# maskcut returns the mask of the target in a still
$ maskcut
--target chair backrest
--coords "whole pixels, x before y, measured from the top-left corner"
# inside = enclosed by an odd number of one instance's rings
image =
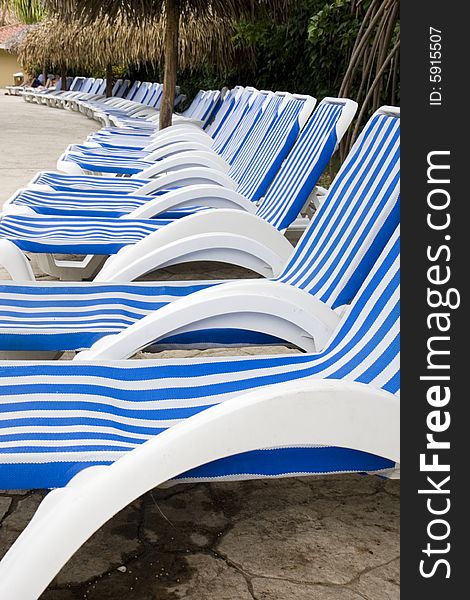
[[[193,99],[190,105],[189,106],[182,114],[187,117],[193,117],[195,111],[202,101],[204,97],[205,91],[203,90],[199,90]]]
[[[95,79],[92,86],[91,87],[89,93],[93,94],[98,92],[100,86],[102,82],[102,79],[100,78],[95,78]]]
[[[237,182],[237,191],[249,199],[255,201],[259,199],[270,184],[278,171],[282,162],[294,144],[302,127],[316,104],[316,100],[309,96],[300,96],[282,93],[277,93],[283,100],[261,136],[257,136],[257,128],[261,126],[259,122],[254,129],[250,138],[236,157],[229,172],[230,176]],[[255,143],[251,145],[253,139]]]
[[[221,149],[235,129],[240,123],[245,113],[249,108],[251,104],[250,104],[259,92],[254,88],[248,87],[243,89],[239,96],[237,96],[235,104],[225,120],[221,123],[216,132],[210,132],[210,134],[214,139],[213,149],[217,151]]]
[[[297,245],[295,251],[278,280],[302,288],[334,308],[350,302],[357,292],[399,222],[399,187],[400,179],[399,160],[400,156],[399,139],[400,126],[399,109],[392,107],[382,107],[369,120],[334,180],[324,201],[314,216],[311,223]]]
[[[240,86],[237,86],[227,92],[220,103],[216,113],[215,113],[213,118],[205,128],[206,132],[214,138],[219,129],[228,117],[236,105],[243,92],[244,88]]]
[[[300,133],[286,159],[280,168],[260,203],[257,214],[280,230],[285,230],[297,217],[311,194],[321,175],[351,122],[357,110],[357,103],[347,99],[325,98],[318,106]]]
[[[189,116],[195,119],[200,118],[205,111],[207,106],[211,102],[212,94],[214,94],[210,91],[202,91],[199,99],[197,103],[192,102],[190,106],[191,110]]]
[[[261,168],[257,167],[263,159],[262,152],[266,152],[270,155],[277,152],[280,147],[276,144],[269,146],[266,139],[273,139],[272,133],[273,129],[283,136],[289,131],[289,123],[283,118],[287,115],[291,115],[290,124],[296,117],[290,113],[295,110],[294,105],[300,113],[305,98],[297,100],[293,95],[282,92],[268,93],[271,99],[262,106],[262,113],[251,127],[246,138],[236,140],[235,153],[228,161],[232,164],[229,172],[230,176],[240,185],[244,181],[258,181],[263,174]],[[253,199],[248,191],[243,189],[243,193],[247,192],[246,197]],[[292,144],[297,134],[298,129],[293,136]],[[312,99],[312,110],[316,101]],[[255,156],[257,149],[261,149],[259,154]],[[284,112],[289,105],[288,113]],[[241,126],[236,129],[237,133]]]
[[[157,91],[157,88],[155,83],[144,82],[142,86],[147,87],[146,92],[140,101],[140,103],[148,107],[151,103],[153,98],[154,98]]]
[[[121,79],[117,79],[114,84],[112,90],[111,94],[112,96],[116,96],[116,95],[121,88],[123,84],[123,80]],[[107,80],[105,79],[106,87],[107,85]]]
[[[343,317],[342,321],[332,338],[316,360],[317,376],[334,379],[351,380],[380,388],[395,395],[400,395],[400,330],[399,326],[400,308],[400,247],[399,226],[396,226],[385,246]],[[323,369],[318,372],[319,365]]]
[[[175,110],[177,110],[181,103],[185,101],[187,96],[184,94],[175,92],[174,107]],[[161,99],[160,102],[159,104],[161,104]]]
[[[118,89],[112,95],[118,98],[123,98],[126,94],[129,88],[130,84],[130,80],[119,80],[117,81],[121,81],[121,83]]]
[[[141,85],[141,81],[135,81],[125,94],[125,98],[128,100],[132,101],[137,93]]]
[[[193,99],[189,107],[181,113],[186,117],[196,119],[205,122],[209,115],[209,114],[213,109],[220,96],[220,91],[216,90],[199,90]]]
[[[158,83],[153,83],[149,94],[143,103],[150,107],[158,108],[160,104],[163,92],[163,88],[162,84]]]
[[[152,105],[155,109],[160,110],[163,97],[163,84],[157,84],[158,86],[157,94],[155,98],[154,102],[152,102]],[[180,95],[179,92],[179,86],[175,86],[175,92],[174,105],[175,107],[177,101],[179,102]]]
[[[82,87],[81,87],[80,91],[84,93],[90,93],[90,92],[95,80],[94,78],[87,78],[83,83]]]
[[[218,153],[226,160],[228,164],[232,164],[235,157],[242,147],[244,148],[246,143],[254,134],[253,129],[260,119],[263,123],[271,117],[273,110],[275,111],[281,99],[276,97],[273,92],[266,91],[262,91],[252,94],[249,100],[247,108],[239,122],[224,141],[214,146]],[[271,105],[271,111],[268,110]]]
[[[177,85],[176,87],[175,85],[175,90],[173,106],[173,110],[176,110],[176,108],[186,97],[186,95],[181,93],[181,87]],[[162,92],[158,102],[155,108],[160,109],[161,102],[163,97],[163,84],[162,86]]]
[[[91,95],[92,94],[99,94],[103,92],[106,86],[106,81],[101,78],[96,78],[90,90]]]
[[[75,77],[72,81],[69,87],[70,92],[71,91],[80,91],[82,86],[85,81],[85,77]],[[61,80],[60,78],[58,82],[56,85],[56,89],[60,89]]]
[[[220,105],[221,97],[221,92],[218,90],[212,90],[206,97],[206,101],[200,107],[199,111],[195,111],[196,116],[204,123],[203,128],[207,124]]]
[[[143,103],[143,102],[148,94],[150,89],[152,85],[150,82],[142,82],[139,87],[134,96],[132,99],[133,102],[136,102]]]

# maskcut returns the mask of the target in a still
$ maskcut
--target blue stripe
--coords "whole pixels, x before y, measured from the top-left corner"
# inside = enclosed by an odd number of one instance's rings
[[[277,476],[301,472],[315,474],[315,473],[348,471],[359,472],[376,471],[394,467],[391,462],[368,454],[346,449],[334,448],[293,448],[268,451],[258,451],[239,455],[211,463],[182,474],[180,478],[204,478],[220,477],[224,475],[251,475],[260,477],[264,474],[271,476]],[[44,464],[5,464],[0,467],[0,488],[9,489],[13,480],[18,490],[44,488],[47,481],[47,488],[63,487],[78,472],[90,466],[111,464],[109,461],[99,461],[78,463],[61,461]]]

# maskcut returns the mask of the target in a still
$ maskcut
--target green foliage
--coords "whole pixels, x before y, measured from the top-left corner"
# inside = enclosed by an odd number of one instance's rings
[[[106,78],[106,69],[100,68],[86,70],[82,69],[77,75],[89,77],[100,78]],[[126,67],[118,65],[119,66],[113,65],[112,68],[112,77],[114,82],[118,79],[125,79],[127,74]]]
[[[213,71],[209,66],[196,72],[179,72],[178,81],[189,97],[198,88],[219,88],[225,85],[231,86],[235,84],[252,85],[260,89],[284,90],[313,95],[320,99],[325,96],[338,94],[358,31],[369,0],[359,3],[359,8],[353,9],[353,0],[299,0],[298,6],[285,23],[278,23],[267,18],[237,23],[234,42],[240,46],[249,45],[254,48],[255,62],[234,65],[231,70],[221,74]]]
[[[214,89],[237,84],[254,86],[260,89],[269,89],[311,94],[318,98],[338,95],[351,55],[354,44],[370,0],[300,0],[297,9],[293,11],[286,22],[280,23],[264,18],[253,21],[243,21],[236,24],[234,41],[237,46],[251,45],[254,50],[255,62],[241,61],[230,69],[221,73],[207,65],[196,71],[179,71],[178,83],[188,98],[192,98],[198,89]],[[133,72],[131,76],[140,79],[162,80],[163,73],[159,68],[148,68]],[[354,98],[360,84],[360,76],[348,95]],[[400,35],[398,25],[393,39]]]
[[[322,84],[319,95],[337,94],[343,76],[346,70],[350,55],[362,20],[351,11],[351,0],[334,0],[333,2],[323,3],[323,8],[310,17],[308,27],[308,39],[309,47],[308,52],[310,69],[322,73],[320,80]]]
[[[308,26],[310,17],[315,14],[324,4],[324,0],[300,0],[298,8],[294,11],[286,22],[279,23],[266,19],[255,22],[242,22],[238,24],[235,40],[240,43],[251,44],[255,49],[256,63],[239,69],[240,79],[252,82],[256,87],[319,94],[319,88],[326,88],[322,80],[323,75],[316,70],[312,72],[310,56],[311,47],[308,38]]]

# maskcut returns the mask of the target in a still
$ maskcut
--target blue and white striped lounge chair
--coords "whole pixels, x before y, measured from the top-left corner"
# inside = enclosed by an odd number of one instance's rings
[[[120,106],[112,106],[100,107],[94,111],[93,118],[102,121],[106,124],[111,123],[111,117],[129,117],[141,115],[154,114],[155,109],[159,107],[161,101],[163,90],[162,84],[158,83],[150,83],[147,87],[147,91],[137,103],[136,100],[120,103]],[[175,97],[178,95],[175,92]]]
[[[399,120],[395,111],[382,109],[368,124],[353,148],[306,232],[278,277],[271,280],[234,282],[229,286],[217,286],[222,282],[102,283],[114,279],[130,281],[133,268],[109,275],[105,268],[95,283],[67,284],[44,282],[30,285],[5,282],[0,288],[3,306],[0,312],[0,351],[51,352],[88,348],[97,341],[90,353],[112,352],[113,359],[130,356],[140,348],[158,343],[158,347],[184,345],[205,346],[291,343],[308,351],[321,348],[340,318],[334,313],[350,303],[398,223],[399,215]],[[287,188],[301,187],[299,181],[291,180]],[[286,214],[282,204],[280,214]]]
[[[70,103],[75,100],[98,97],[102,97],[105,93],[106,89],[106,80],[101,78],[96,78],[89,92],[70,92],[60,97],[55,100],[55,107],[60,108],[71,108]]]
[[[173,218],[192,212],[181,208],[181,201],[187,201],[194,206],[200,196],[207,206],[217,207],[216,198],[210,197],[219,195],[219,206],[229,206],[230,198],[241,197],[240,209],[247,205],[250,211],[256,210],[250,203],[266,195],[263,201],[268,206],[273,202],[270,191],[265,194],[265,190],[294,139],[307,113],[304,108],[297,118],[297,114],[300,107],[294,100],[291,113],[285,112],[282,120],[274,128],[270,128],[271,121],[266,121],[263,126],[259,121],[253,132],[253,144],[248,143],[243,152],[235,153],[232,174],[240,179],[239,192],[223,191],[220,186],[187,186],[176,191],[149,197],[141,194],[107,194],[107,189],[100,193],[97,189],[89,192],[63,191],[50,191],[38,190],[34,187],[17,191],[4,205],[3,212],[30,214],[35,213],[53,215],[107,216],[120,217],[125,215],[150,217],[158,215]],[[296,172],[298,182],[313,172],[308,181],[312,184],[311,189],[304,188],[301,200],[305,203],[315,183],[342,137],[353,117],[356,107],[354,102],[344,99],[325,99],[320,104],[295,143],[296,150],[287,161],[279,175],[281,179],[277,185],[277,195],[288,195],[293,203],[300,186],[291,190],[289,172]],[[277,149],[284,133],[288,133],[280,157]],[[233,150],[227,149],[225,156],[231,160]],[[178,198],[178,205],[174,204],[175,194]],[[181,212],[167,212],[172,208]],[[272,111],[276,110],[277,104],[273,104]],[[237,141],[231,146],[236,149]],[[267,172],[262,180],[263,170]],[[243,202],[242,197],[251,202]],[[292,211],[298,212],[297,206]]]
[[[55,98],[58,98],[65,94],[82,91],[89,91],[94,82],[93,78],[76,77],[71,80],[67,77],[67,90],[61,90],[62,77],[58,82],[54,89],[45,89],[38,92],[33,90],[33,93],[24,94],[24,100],[35,102],[39,104],[54,106]]]
[[[62,94],[65,92],[61,89],[62,79],[61,77],[54,88],[43,89],[38,91],[36,88],[31,88],[26,90],[21,94],[26,102],[36,102],[39,104],[43,103],[46,104],[47,98]],[[84,86],[89,80],[83,77],[76,77],[71,80],[67,79],[69,91],[77,91],[83,88]]]
[[[296,142],[275,183],[258,208],[248,198],[255,200],[263,195],[298,132],[297,118],[303,106],[294,105],[297,111],[290,127],[292,135],[285,136],[286,129],[282,117],[270,130],[250,163],[249,176],[240,178],[239,195],[215,185],[211,191],[204,186],[192,187],[184,202],[194,206],[196,191],[202,203],[207,205],[207,193],[219,198],[221,207],[229,200],[236,209],[203,210],[171,222],[163,219],[116,219],[65,217],[39,217],[5,216],[0,223],[0,235],[15,242],[22,250],[33,251],[33,245],[41,255],[57,253],[97,254],[88,250],[92,247],[99,249],[91,241],[97,239],[94,232],[88,242],[88,248],[84,244],[91,223],[100,232],[110,224],[109,234],[103,233],[109,244],[105,254],[115,253],[125,245],[115,245],[117,236],[125,237],[125,244],[132,243],[131,236],[145,237],[154,231],[171,228],[169,236],[179,236],[170,242],[180,258],[174,256],[169,263],[208,258],[232,262],[251,268],[267,276],[279,272],[292,252],[292,247],[282,232],[298,214],[307,200],[335,148],[351,119],[351,111],[346,110],[344,114],[346,122],[342,121],[344,102],[340,100],[335,103],[325,103],[316,118],[315,114]],[[65,262],[58,263],[50,256],[42,256],[39,263],[46,272],[64,274]],[[89,273],[92,263],[87,258],[85,263],[70,264],[69,279]],[[79,246],[65,243],[65,238],[77,242]],[[144,205],[141,210],[156,210],[150,205]],[[175,191],[182,199],[187,190]],[[145,254],[149,257],[155,253],[147,247]],[[11,265],[4,260],[5,267],[12,273]],[[58,234],[52,233],[54,241],[51,245],[51,226]],[[266,218],[253,213],[263,211]],[[55,250],[48,252],[44,243]],[[276,220],[276,227],[271,224],[271,220]],[[78,235],[70,236],[73,229]],[[163,201],[157,197],[156,203]]]
[[[79,92],[85,99],[88,95],[91,106],[91,98],[101,98],[103,102],[105,97],[98,95],[91,95],[84,90],[91,90],[92,78],[86,80],[84,77],[75,77],[69,88],[69,92]],[[47,104],[47,97],[53,98],[55,94],[59,99],[64,92],[60,88],[60,84],[61,80],[59,79],[57,84],[54,88],[50,88],[32,96],[29,91],[22,94],[27,101],[31,101],[34,99],[39,103]],[[111,100],[121,99],[129,90],[130,80],[117,80],[112,91],[113,98],[106,99]],[[78,99],[78,97],[67,95],[67,108],[73,108],[77,110],[81,106],[86,107],[86,102]],[[141,82],[134,82],[139,85]],[[87,114],[85,109],[82,111]]]
[[[141,84],[141,82],[137,80],[131,84],[129,80],[124,80],[117,92],[113,93],[113,97],[100,99],[96,101],[77,101],[75,106],[89,118],[93,118],[93,111],[108,106],[118,106],[128,101],[132,101],[136,95]]]
[[[109,98],[102,101],[102,104],[105,106],[109,105],[114,107],[114,105],[119,106],[131,101],[138,102],[142,99],[142,96],[146,93],[147,87],[145,87],[150,85],[150,83],[145,82],[144,88],[142,81],[136,80],[130,87],[125,95],[121,98]]]
[[[168,168],[173,164],[176,170],[167,172],[164,177],[133,180],[130,184],[139,186],[139,195],[146,195],[168,187],[176,187],[180,189],[185,185],[195,183],[222,186],[230,190],[237,185],[233,177],[239,178],[240,188],[249,181],[259,196],[248,196],[249,201],[257,199],[263,191],[255,189],[262,180],[264,189],[273,178],[280,163],[290,149],[298,133],[311,113],[315,101],[309,97],[298,97],[282,94],[265,93],[258,96],[252,116],[231,136],[230,144],[217,139],[217,149],[220,145],[221,157],[214,156],[220,163],[225,160],[233,162],[230,173],[226,175],[217,168],[211,169],[202,166],[185,169],[176,169],[181,163],[170,155],[166,161],[157,161],[151,172]],[[338,133],[340,138],[352,118],[356,105],[350,101],[343,101],[342,117],[339,122]],[[114,195],[122,186],[127,192],[130,186],[122,185],[123,179],[112,179],[121,185],[110,187],[109,179],[105,179],[106,188],[99,188],[102,201],[110,193]],[[20,191],[4,204],[3,212],[10,211],[14,208],[11,204],[18,206],[16,199],[22,195]],[[50,196],[42,190],[33,193],[39,205],[41,196]],[[173,144],[161,149],[166,153],[171,152],[165,148],[176,148],[182,144]],[[246,136],[244,147],[239,149],[240,141]],[[241,201],[251,206],[248,201],[240,196]],[[82,198],[86,202],[88,193],[83,193]],[[74,200],[78,200],[78,195],[72,193]],[[193,160],[194,156],[185,152],[185,154]],[[98,197],[93,194],[90,201]],[[251,160],[256,151],[258,156]],[[99,191],[93,187],[90,192]]]
[[[131,81],[127,79],[121,80],[123,79],[119,79],[116,83],[112,90],[113,92],[112,96],[116,98],[122,98],[126,97],[127,94],[131,87]],[[119,85],[116,84],[120,81]],[[105,99],[104,97],[103,100]]]
[[[278,93],[275,98],[272,93],[267,92],[251,93],[243,118],[238,125],[236,133],[225,139],[220,135],[211,149],[204,144],[188,139],[178,147],[166,144],[163,148],[154,143],[141,150],[115,149],[106,148],[96,149],[83,146],[71,146],[58,160],[57,167],[61,171],[73,174],[78,174],[86,172],[95,173],[110,173],[122,175],[137,175],[141,177],[155,176],[154,171],[156,167],[158,172],[166,167],[162,160],[172,153],[176,156],[177,149],[187,151],[200,151],[196,154],[183,154],[187,161],[182,163],[182,168],[189,163],[189,158],[199,159],[196,165],[207,166],[225,171],[229,168],[230,162],[216,160],[217,156],[223,157],[223,148],[229,143],[237,149],[236,140],[244,140],[257,121],[275,116],[267,109],[279,103],[281,98],[290,95]],[[178,126],[178,131],[180,135],[186,132]],[[196,127],[196,134],[201,130]]]
[[[214,119],[204,131],[198,129],[197,133],[193,125],[190,131],[186,126],[182,128],[170,128],[155,133],[141,132],[133,128],[129,129],[107,128],[101,130],[94,135],[89,136],[88,142],[96,146],[104,146],[125,143],[125,147],[131,147],[135,144],[137,148],[141,149],[152,142],[155,149],[159,147],[158,142],[162,145],[178,142],[187,142],[195,139],[199,142],[204,142],[211,146],[226,140],[236,125],[242,118],[247,106],[247,102],[255,88],[245,88],[236,87],[225,96],[221,106]],[[33,179],[30,185],[42,189],[53,189],[65,191],[92,191],[97,188],[100,192],[106,187],[107,192],[129,193],[141,189],[148,181],[138,180],[134,177],[128,178],[103,178],[95,176],[71,176],[53,172],[40,172]],[[201,181],[194,177],[192,181],[196,183]]]
[[[25,100],[30,102],[34,99],[28,94],[36,94],[40,92],[44,92],[48,91],[50,92],[54,91],[60,87],[61,83],[61,77],[54,86],[46,88],[41,86],[42,87],[32,87],[24,83],[19,85],[13,85],[5,86],[6,92],[10,95],[23,96]]]
[[[184,140],[191,140],[193,136],[198,140],[202,138],[210,145],[225,143],[234,130],[245,118],[245,114],[249,109],[254,99],[259,93],[256,88],[235,88],[224,100],[221,109],[212,123],[204,130],[191,123],[179,124],[177,128],[173,127],[160,131],[149,124],[142,129],[142,123],[130,125],[125,128],[107,127],[89,136],[87,145],[102,146],[110,148],[121,147],[128,148],[135,145],[137,150],[141,150],[148,145],[163,139],[173,139],[173,136],[185,134]]]
[[[220,90],[208,91],[200,90],[189,107],[184,112],[174,112],[172,119],[172,124],[183,123],[191,123],[201,127],[205,125],[209,119],[220,97]],[[130,117],[126,116],[122,117],[118,115],[110,115],[110,120],[119,127],[126,127],[131,126],[140,128],[147,127],[155,131],[158,129],[159,113],[161,98],[154,111],[142,112],[135,114]],[[178,101],[178,95],[175,99],[175,105]]]
[[[107,84],[106,79],[103,82],[103,90],[100,89],[97,93],[84,94],[67,100],[65,104],[66,108],[72,109],[78,111],[82,109],[80,107],[100,105],[102,101],[106,99],[105,92]],[[117,98],[123,98],[125,92],[130,84],[129,80],[118,79],[114,82],[110,97]],[[85,110],[81,111],[86,114]]]
[[[158,132],[156,127],[142,129],[142,125],[134,124],[123,127],[110,127],[104,128],[97,132],[91,133],[87,140],[94,142],[99,145],[106,145],[111,143],[115,145],[121,144],[128,148],[133,143],[141,149],[143,148],[142,140],[148,137],[153,138],[163,135],[163,132]],[[255,91],[254,88],[244,88],[237,86],[225,94],[220,106],[218,109],[214,119],[207,125],[204,128],[208,134],[214,135],[223,122],[235,108],[238,111],[245,98]],[[167,129],[165,135],[169,134]]]
[[[64,104],[63,101],[68,98],[73,98],[85,94],[94,93],[100,90],[103,85],[103,80],[100,78],[90,78],[84,82],[79,90],[71,90],[63,91],[57,94],[48,95],[42,99],[42,103],[48,105],[49,107],[64,108]]]
[[[118,111],[109,113],[109,120],[119,127],[124,127],[135,126],[139,128],[150,128],[154,130],[158,129],[159,112],[162,94],[160,94],[157,103],[152,103],[153,110],[136,113],[130,115],[125,112]],[[189,120],[191,117],[194,124],[203,125],[201,121],[196,119],[196,116],[191,114],[196,110],[197,115],[201,109],[205,113],[205,109],[200,105],[204,105],[207,109],[208,104],[213,104],[213,100],[217,101],[220,95],[220,91],[205,91],[201,90],[194,99],[190,107],[182,113],[175,113],[173,117],[175,121],[181,119]],[[185,97],[179,93],[179,88],[177,87],[175,93],[175,107]]]
[[[0,597],[36,600],[65,563],[100,526],[138,497],[166,481],[213,481],[356,472],[379,473],[394,477],[400,461],[399,442],[399,242],[397,230],[323,352],[293,355],[179,360],[72,363],[0,363],[0,487],[9,489],[60,488],[49,492],[33,519],[0,562]]]
[[[122,107],[142,107],[146,106],[152,96],[159,87],[159,84],[148,82],[142,82],[137,80],[123,93],[119,93],[110,98],[103,98],[96,101],[77,101],[76,107],[88,117],[96,120],[107,121],[101,112],[109,110],[114,108],[118,109]]]
[[[311,113],[315,101],[309,97],[267,93],[259,95],[253,106],[253,113],[242,126],[235,130],[227,143],[217,143],[219,155],[211,151],[186,151],[186,143],[169,144],[155,151],[154,155],[158,154],[166,158],[155,161],[145,172],[151,179],[138,179],[140,197],[173,187],[182,191],[182,187],[194,183],[222,186],[230,191],[237,187],[238,197],[241,203],[249,206],[249,210],[254,210],[249,201],[256,201],[261,197],[272,180],[281,162],[294,143],[299,131]],[[352,118],[357,105],[351,101],[330,99],[326,107],[320,108],[320,113],[337,113],[337,134],[340,140]],[[106,179],[106,187],[99,193],[103,201],[110,189],[114,200],[116,188],[109,186]],[[10,203],[17,204],[16,199],[21,196],[21,190],[5,203],[4,210],[8,212]],[[96,201],[95,189],[92,194],[83,194],[83,200]],[[48,196],[42,190],[34,194],[37,200],[43,195]],[[324,124],[328,124],[328,115],[324,114]],[[187,198],[191,200],[191,190],[187,189]],[[171,202],[171,198],[165,195],[166,199]],[[74,201],[79,201],[77,193]],[[212,193],[210,187],[206,193]],[[121,161],[124,166],[128,161]]]
[[[160,83],[144,82],[137,82],[129,92],[125,98],[104,99],[97,108],[92,107],[89,116],[106,124],[109,124],[109,119],[107,113],[112,113],[113,111],[122,112],[126,111],[140,110],[146,107],[150,107],[154,103],[159,101],[162,91],[162,87]]]
[[[228,140],[223,137],[214,139],[216,153],[208,154],[209,148],[202,152],[186,152],[187,148],[198,147],[186,142],[171,144],[164,142],[162,147],[155,151],[154,155],[165,156],[166,160],[158,160],[145,172],[151,179],[131,178],[87,180],[91,192],[98,191],[103,199],[109,193],[115,194],[122,188],[125,194],[132,187],[135,193],[141,195],[152,194],[167,187],[180,187],[193,183],[221,185],[231,190],[238,184],[238,190],[251,200],[257,200],[261,195],[251,196],[244,190],[246,181],[257,182],[262,176],[264,191],[277,170],[268,167],[265,156],[276,157],[277,161],[282,160],[292,145],[298,132],[302,127],[312,111],[315,100],[307,96],[293,96],[282,93],[264,93],[257,96],[240,126],[232,131]],[[330,103],[342,103],[342,114],[338,127],[338,134],[340,138],[353,117],[356,106],[352,101],[331,99]],[[154,177],[159,173],[165,173],[164,177]],[[223,172],[231,164],[227,175]],[[194,162],[200,166],[190,166]],[[205,147],[198,143],[199,149]],[[124,166],[128,161],[121,161]],[[105,185],[98,187],[99,182]],[[42,189],[35,198],[41,195]]]
[[[120,158],[128,158],[130,162],[133,158],[144,158],[155,149],[151,142],[143,147],[130,149],[119,145],[115,146],[108,144],[104,147],[90,147],[85,144],[73,145],[69,146],[63,156],[66,157],[70,154],[87,157],[100,156],[111,158],[115,157]],[[272,98],[273,92],[257,92],[251,92],[247,99],[243,116],[239,123],[239,128],[253,125],[255,118],[259,118],[261,108],[264,102],[268,103],[267,101]],[[218,143],[227,143],[228,139],[219,137]],[[199,128],[195,128],[194,125],[189,130],[199,132]],[[178,131],[185,131],[185,128],[177,128]]]
[[[221,94],[220,90],[205,91],[201,90],[199,93],[201,94],[200,101],[196,102],[197,95],[189,107],[184,111],[175,116],[181,115],[185,120],[190,119],[200,123],[203,128],[212,118],[220,105],[221,98]]]

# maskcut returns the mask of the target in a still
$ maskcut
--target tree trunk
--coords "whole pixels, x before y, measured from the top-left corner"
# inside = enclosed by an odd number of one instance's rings
[[[165,43],[165,60],[164,81],[162,98],[160,110],[160,129],[163,129],[171,125],[174,105],[178,59],[178,53],[180,9],[180,0],[166,0],[166,20]]]
[[[66,91],[67,91],[67,71],[65,67],[62,67],[60,72],[61,82],[61,90]]]
[[[42,72],[43,74],[43,85],[45,86],[47,82],[47,77],[48,73],[47,72],[47,67],[45,63],[43,66]]]
[[[112,65],[107,65],[106,68],[106,97],[110,97],[112,96],[113,84],[114,86],[113,78]]]

